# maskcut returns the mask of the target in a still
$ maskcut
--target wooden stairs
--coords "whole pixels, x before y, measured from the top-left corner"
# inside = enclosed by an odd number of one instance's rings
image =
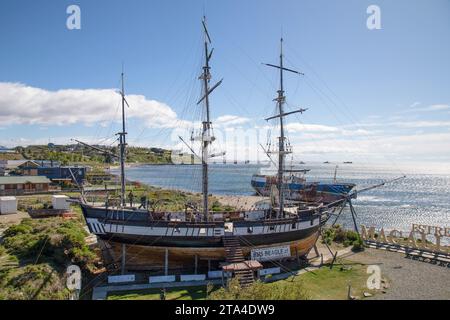
[[[245,261],[242,249],[239,242],[238,238],[234,236],[224,236],[223,239],[224,249],[225,247],[226,261],[229,263],[241,263]],[[255,281],[253,272],[250,268],[246,270],[240,270],[235,272],[235,275],[239,280],[241,287],[247,287],[251,285]]]

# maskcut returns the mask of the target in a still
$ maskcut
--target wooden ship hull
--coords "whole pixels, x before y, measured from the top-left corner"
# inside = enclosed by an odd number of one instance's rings
[[[232,237],[238,240],[241,249],[245,258],[251,259],[251,250],[273,247],[290,246],[290,258],[302,257],[308,254],[318,238],[320,227],[328,213],[328,209],[318,210],[317,208],[301,210],[295,217],[268,219],[269,210],[261,210],[245,211],[237,213],[223,213],[225,219],[221,221],[199,222],[189,221],[189,214],[180,211],[175,220],[171,220],[167,214],[129,208],[115,208],[97,207],[86,204],[81,204],[83,214],[86,220],[89,230],[104,242],[108,243],[116,258],[120,256],[125,245],[127,268],[134,266],[141,269],[160,269],[167,251],[170,257],[170,268],[185,268],[193,265],[194,258],[199,261],[222,262],[227,259],[225,239]],[[229,222],[230,215],[236,218]],[[254,219],[258,215],[260,220]]]
[[[226,261],[226,251],[224,246],[199,248],[195,247],[175,247],[134,245],[125,244],[125,253],[126,267],[128,270],[145,271],[159,271],[164,270],[166,254],[166,249],[168,254],[168,270],[186,270],[193,269],[197,262],[197,267],[205,269],[216,269],[222,262]],[[289,246],[292,255],[286,259],[296,259],[306,256],[311,251],[319,236],[319,232],[315,231],[307,237],[302,239],[289,242],[277,243],[276,246]],[[107,240],[111,252],[116,262],[119,263],[122,257],[123,243]],[[241,246],[245,258],[250,259],[252,249],[262,249],[268,247],[265,245],[252,247]]]

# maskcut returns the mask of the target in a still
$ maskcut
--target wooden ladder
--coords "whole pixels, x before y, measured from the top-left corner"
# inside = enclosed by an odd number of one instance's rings
[[[229,263],[240,263],[245,261],[242,249],[239,242],[238,238],[234,236],[224,236],[223,239],[224,249],[225,247],[226,261]],[[245,270],[235,271],[235,276],[238,277],[241,287],[248,287],[254,282],[254,278],[253,271],[249,269]]]

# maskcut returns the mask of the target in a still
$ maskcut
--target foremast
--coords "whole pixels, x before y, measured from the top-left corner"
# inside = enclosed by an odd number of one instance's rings
[[[119,143],[120,153],[119,157],[120,163],[120,172],[121,194],[121,200],[122,206],[126,206],[126,185],[125,170],[126,148],[126,139],[127,131],[126,133],[125,112],[125,104],[129,105],[128,104],[125,98],[124,83],[124,73],[122,70],[121,77],[121,92],[120,92],[122,100],[122,131],[118,133],[119,137]]]
[[[279,205],[278,218],[282,217],[284,212],[285,203],[284,199],[285,195],[284,190],[284,182],[283,184],[285,169],[285,155],[292,152],[286,148],[286,141],[284,125],[284,117],[291,114],[298,113],[303,113],[307,109],[301,109],[286,113],[285,114],[284,107],[286,99],[284,88],[284,71],[286,71],[302,75],[303,73],[290,69],[284,67],[283,38],[280,38],[280,50],[279,65],[265,64],[265,65],[279,69],[280,83],[280,87],[278,91],[277,90],[278,96],[273,100],[276,101],[279,114],[265,120],[268,121],[279,117],[280,130],[280,134],[278,146],[278,174],[277,182]]]

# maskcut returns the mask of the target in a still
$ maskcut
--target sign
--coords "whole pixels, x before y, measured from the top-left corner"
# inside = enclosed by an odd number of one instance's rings
[[[251,258],[252,260],[261,261],[267,261],[276,260],[288,257],[292,256],[291,255],[289,246],[282,246],[278,247],[272,247],[257,249],[253,249],[251,252]]]
[[[223,271],[209,271],[208,274],[208,278],[212,279],[217,278],[221,278],[222,276]]]
[[[204,281],[206,279],[206,275],[204,274],[200,274],[202,275],[182,275],[180,276],[180,280],[181,282],[190,281]]]
[[[366,226],[361,226],[361,239],[386,244],[397,244],[416,249],[423,249],[446,254],[450,253],[450,247],[442,244],[442,238],[450,238],[450,228],[446,227],[441,227],[413,224],[411,230],[407,233],[397,230],[385,231],[383,227],[377,233],[374,227],[367,228]]]
[[[274,268],[262,269],[258,271],[260,277],[263,276],[275,274],[277,274],[281,273],[281,269],[280,267],[276,267]]]
[[[116,276],[108,276],[108,283],[117,283],[134,282],[135,280],[135,275],[118,275]]]
[[[160,283],[171,282],[175,282],[176,280],[176,279],[175,275],[171,275],[167,276],[153,276],[149,277],[149,283]]]

